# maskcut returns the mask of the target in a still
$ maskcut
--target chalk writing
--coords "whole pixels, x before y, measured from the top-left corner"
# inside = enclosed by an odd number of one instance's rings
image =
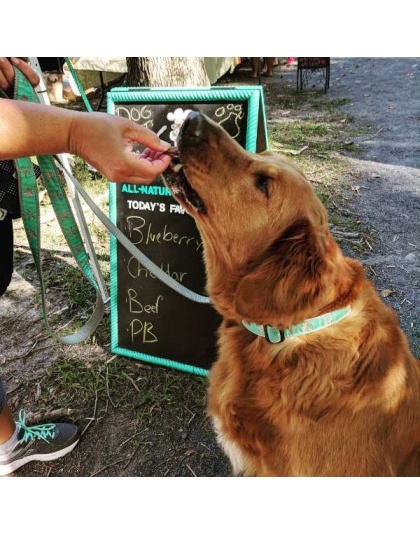
[[[170,213],[176,213],[184,215],[186,212],[186,211],[181,205],[177,204],[170,204]]]
[[[156,276],[152,273],[146,268],[133,256],[128,260],[127,267],[127,271],[131,278],[135,279],[143,277],[156,279]],[[169,263],[164,264],[160,263],[159,267],[167,274],[174,279],[180,282],[184,282],[187,272],[177,271],[172,269]]]
[[[143,211],[158,212],[162,213],[166,212],[167,205],[163,203],[139,200],[133,200],[129,199],[126,201],[129,209],[134,210]],[[186,214],[186,210],[182,206],[178,204],[169,204],[169,212],[175,214],[179,214],[183,215]]]
[[[138,299],[138,294],[136,290],[130,287],[127,292],[127,296],[126,303],[128,300],[129,309],[130,313],[137,314],[145,313],[150,314],[159,314],[159,305],[163,299],[163,295],[159,295],[154,303],[155,304],[142,304]]]
[[[170,190],[164,186],[148,185],[123,184],[121,188],[121,192],[123,193],[138,194],[153,195],[168,196],[172,196]]]
[[[168,228],[168,224],[164,224],[163,228],[156,230],[152,222],[148,222],[142,217],[134,215],[126,217],[127,226],[129,237],[134,245],[143,244],[147,245],[155,243],[157,244],[170,243],[180,245],[191,246],[198,252],[202,247],[202,243],[197,235],[192,236],[184,235],[180,235],[175,232],[171,232]]]
[[[147,104],[139,108],[135,107],[128,108],[124,106],[119,106],[116,110],[116,114],[122,117],[127,118],[135,122],[139,123],[146,128],[153,129],[154,125],[153,115],[152,110],[148,109]]]
[[[145,211],[155,211],[164,212],[166,211],[166,207],[164,203],[150,202],[146,201],[128,200],[127,199],[127,203],[130,210],[131,209]]]
[[[154,327],[153,323],[147,321],[143,321],[136,318],[130,322],[130,331],[132,346],[135,342],[136,336],[141,336],[140,340],[143,344],[150,343],[154,343],[158,342],[158,338],[153,331]]]

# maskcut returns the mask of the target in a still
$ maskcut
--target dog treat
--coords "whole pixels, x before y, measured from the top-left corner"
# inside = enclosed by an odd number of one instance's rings
[[[168,154],[172,156],[172,159],[170,165],[169,165],[173,172],[178,173],[179,173],[183,166],[181,162],[180,161],[180,154],[178,148],[174,146],[170,146],[166,152]]]
[[[170,146],[165,152],[166,153],[173,156],[179,157],[179,152],[178,148],[174,146]]]
[[[183,167],[181,163],[176,163],[176,164],[172,166],[173,171],[176,173],[178,173],[182,168]]]

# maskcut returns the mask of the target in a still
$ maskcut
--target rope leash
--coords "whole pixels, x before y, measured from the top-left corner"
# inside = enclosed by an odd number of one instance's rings
[[[137,260],[154,275],[165,284],[181,295],[195,302],[209,304],[210,300],[209,297],[203,296],[187,288],[171,277],[153,262],[143,253],[122,233],[120,229],[111,222],[95,203],[74,176],[68,174],[74,186],[93,212],[107,229],[111,233],[112,233],[123,247]],[[61,167],[61,163],[57,156],[54,156],[57,162]],[[68,172],[63,166],[64,173]]]

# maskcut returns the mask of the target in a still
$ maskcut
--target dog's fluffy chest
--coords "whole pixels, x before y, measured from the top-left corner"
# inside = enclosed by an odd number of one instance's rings
[[[262,353],[257,351],[255,343],[263,344],[265,340],[258,341],[229,328],[221,337],[219,357],[210,372],[209,413],[212,417],[218,441],[230,460],[235,474],[267,476],[375,476],[379,473],[393,474],[395,468],[383,453],[379,464],[378,450],[383,450],[385,433],[390,435],[391,414],[383,409],[386,405],[372,407],[371,395],[378,395],[378,390],[371,384],[369,388],[356,389],[352,372],[345,372],[342,362],[336,368],[328,363],[328,351],[321,355],[306,357],[287,345],[274,357],[272,352]],[[351,370],[351,357],[347,354],[346,359]],[[305,355],[310,354],[307,345],[303,346]]]
[[[221,341],[220,355],[210,374],[209,402],[209,412],[212,417],[218,441],[231,462],[234,474],[289,476],[311,476],[310,460],[306,458],[300,449],[300,441],[309,441],[313,428],[314,422],[325,416],[329,406],[337,402],[345,385],[335,384],[329,379],[319,380],[320,374],[308,364],[304,365],[291,355],[282,355],[281,361],[269,354],[265,355],[266,361],[260,359],[256,362],[248,361],[249,352],[255,352],[255,347],[248,351],[243,343],[240,351],[232,350],[232,344],[239,342],[234,333],[233,338],[222,336]]]

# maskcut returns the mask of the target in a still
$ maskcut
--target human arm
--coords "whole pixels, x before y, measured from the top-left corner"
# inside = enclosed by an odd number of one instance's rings
[[[98,112],[89,113],[68,110],[56,107],[4,99],[0,99],[0,159],[14,159],[25,156],[66,153],[78,155],[113,182],[149,183],[165,170],[171,159],[169,155],[163,153],[169,146],[160,140],[154,132],[142,127],[127,119]],[[150,148],[145,155],[138,155],[132,151],[134,141]]]
[[[116,182],[150,183],[165,170],[171,159],[165,152],[170,145],[159,139],[155,133],[127,119],[99,112],[92,113],[73,111],[57,107],[0,98],[0,159],[14,159],[25,156],[68,153],[80,156],[111,181]],[[14,80],[4,74],[7,70],[6,58],[0,58],[0,70],[3,74],[3,89]],[[143,154],[139,155],[132,150],[135,142],[148,147]],[[27,65],[21,60],[16,64],[13,57],[14,64],[23,72]]]

